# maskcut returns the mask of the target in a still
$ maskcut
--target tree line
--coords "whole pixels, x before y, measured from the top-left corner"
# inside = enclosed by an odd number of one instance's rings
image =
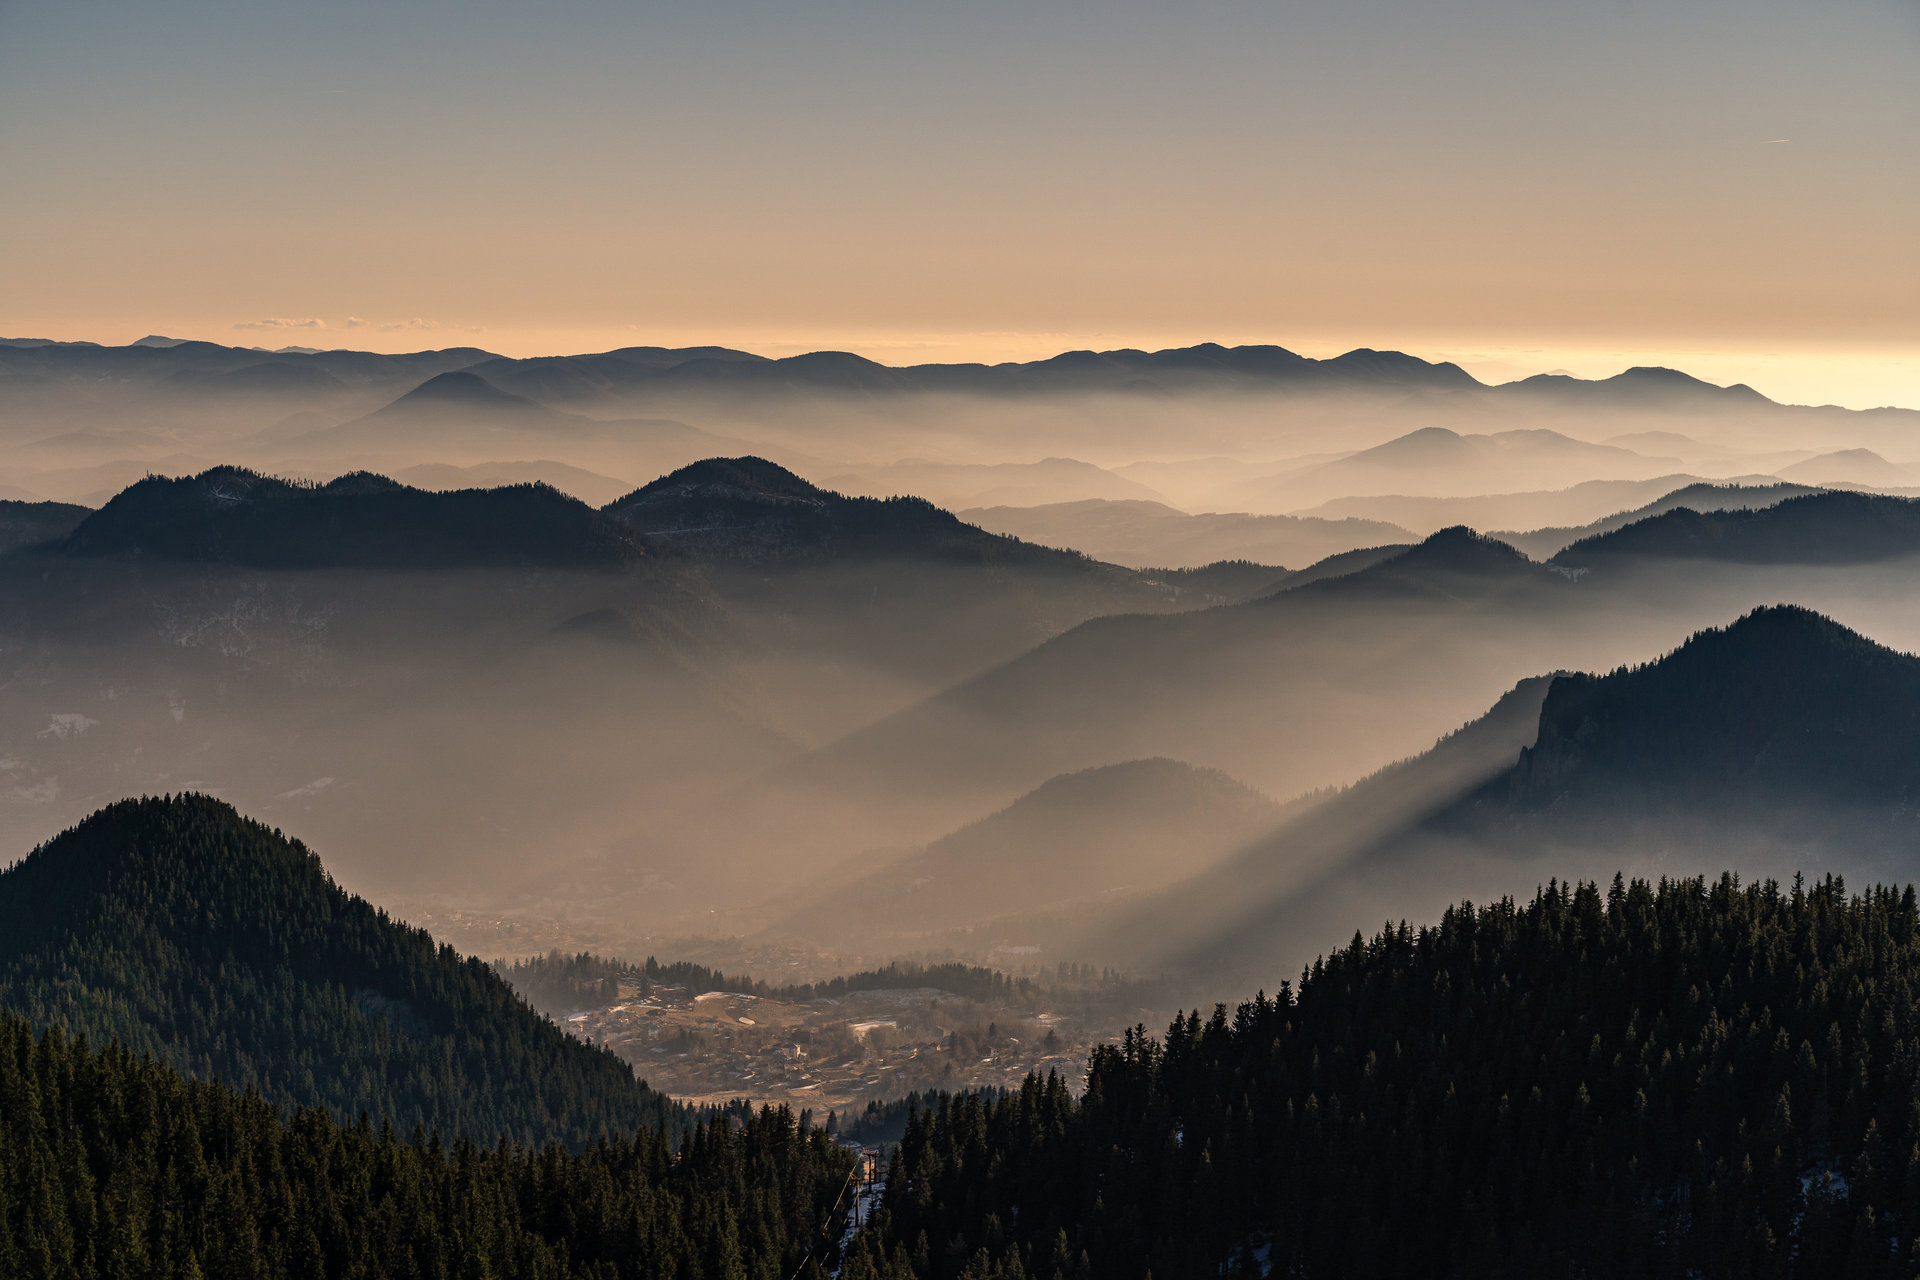
[[[280,1109],[254,1092],[186,1078],[159,1060],[115,1044],[100,1050],[53,1027],[37,1037],[24,1019],[0,1013],[0,1274],[12,1280],[710,1280],[827,1280],[853,1158],[822,1133],[804,1128],[784,1108],[696,1123],[677,1144],[664,1127],[604,1135],[579,1149],[499,1143],[490,1147],[418,1132],[402,1141],[390,1123],[341,1123],[319,1108]]]
[[[1841,881],[1748,884],[1725,879],[1546,886],[1529,902],[1455,907],[1431,928],[1390,927],[1324,958],[1274,996],[1177,1018],[1158,1041],[1139,1028],[1094,1053],[1084,1096],[1035,1077],[1005,1097],[943,1096],[911,1116],[890,1166],[884,1206],[843,1271],[844,1280],[1217,1280],[1221,1276],[1912,1276],[1920,1259],[1920,917],[1912,888],[1848,896]]]

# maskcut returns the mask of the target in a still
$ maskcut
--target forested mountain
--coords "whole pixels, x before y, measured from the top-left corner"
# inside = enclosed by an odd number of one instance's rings
[[[1885,808],[1896,844],[1920,839],[1920,659],[1885,648],[1808,609],[1781,606],[1756,611],[1725,628],[1704,631],[1659,661],[1605,675],[1568,674],[1553,681],[1542,710],[1537,741],[1482,801],[1525,812],[1574,807],[1595,812],[1624,799],[1637,809],[1651,803],[1704,811],[1775,807],[1808,797],[1827,805],[1858,802]]]
[[[1875,561],[1920,552],[1920,500],[1843,491],[1827,491],[1792,497],[1768,507],[1700,512],[1684,507],[1573,543],[1552,558],[1555,564],[1604,570],[1631,558],[1689,558],[1752,564],[1849,564]]]
[[[826,560],[845,557],[895,557],[930,558],[965,563],[1003,563],[1070,569],[1085,564],[1085,557],[990,534],[921,499],[850,497],[818,488],[784,468],[758,457],[710,458],[676,470],[607,505],[605,513],[648,537],[704,557],[759,563]]]
[[[1162,1042],[1137,1032],[1095,1054],[1083,1099],[1038,1079],[1001,1099],[944,1098],[911,1121],[888,1176],[884,1206],[841,1275],[848,1279],[1215,1280],[1220,1276],[1422,1277],[1499,1276],[1891,1277],[1911,1275],[1920,1252],[1920,1077],[1912,1047],[1920,1033],[1920,916],[1911,887],[1851,896],[1831,877],[1809,886],[1615,878],[1612,886],[1547,884],[1530,902],[1452,907],[1431,927],[1394,926],[1326,956],[1275,996],[1176,1020]]]
[[[425,1125],[450,1139],[586,1142],[613,1132],[680,1121],[676,1104],[637,1082],[619,1058],[570,1038],[530,1009],[484,962],[466,959],[336,887],[311,852],[210,798],[192,795],[120,802],[49,842],[0,875],[0,1006],[102,1045],[112,1038],[188,1073],[259,1091],[270,1102],[323,1108],[349,1122],[366,1111],[406,1132]]]
[[[1820,489],[1800,484],[1740,484],[1694,483],[1679,487],[1648,504],[1615,513],[1580,527],[1552,527],[1535,529],[1529,532],[1499,533],[1493,535],[1536,558],[1548,559],[1569,546],[1684,507],[1697,513],[1769,507],[1787,499],[1817,493]]]
[[[578,1151],[416,1135],[404,1142],[388,1124],[344,1123],[319,1110],[283,1108],[223,1082],[187,1080],[161,1061],[69,1038],[56,1028],[37,1039],[22,1019],[0,1012],[0,1274],[14,1280],[329,1280],[339,1277],[434,1277],[507,1280],[824,1280],[836,1244],[832,1208],[844,1200],[853,1158],[819,1131],[805,1132],[784,1109],[697,1125],[678,1143],[650,1127],[610,1134]]]
[[[81,522],[57,547],[71,555],[133,554],[163,559],[294,569],[341,567],[384,569],[438,569],[475,566],[616,567],[644,555],[644,543],[625,528],[577,500],[540,484],[441,493],[412,489],[380,476],[357,472],[321,485],[304,485],[225,466],[180,479],[151,477],[130,487]]]
[[[1186,973],[1234,976],[1291,968],[1337,940],[1332,920],[1430,918],[1459,897],[1514,893],[1553,877],[1600,875],[1608,866],[1687,875],[1726,867],[1750,876],[1783,876],[1808,865],[1870,879],[1905,879],[1920,867],[1920,659],[1886,649],[1809,610],[1786,606],[1759,610],[1722,629],[1708,629],[1657,661],[1603,675],[1553,677],[1530,720],[1485,721],[1473,769],[1449,765],[1464,745],[1456,740],[1326,800],[1212,873],[1154,899],[1112,934],[1150,953],[1160,936],[1177,940],[1158,955]]]
[[[91,509],[71,503],[0,500],[0,553],[65,537],[84,519],[92,514]]]

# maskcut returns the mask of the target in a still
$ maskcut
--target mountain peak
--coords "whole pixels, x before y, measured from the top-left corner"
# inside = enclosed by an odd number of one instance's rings
[[[1471,571],[1529,565],[1533,562],[1507,542],[1480,533],[1465,525],[1456,525],[1438,530],[1389,563],[1402,565]]]
[[[70,1031],[155,1054],[182,1069],[251,1085],[276,1103],[327,1107],[345,1122],[368,1110],[406,1131],[417,1124],[488,1143],[502,1136],[578,1142],[670,1115],[672,1104],[640,1084],[614,1055],[574,1040],[519,1001],[496,974],[342,891],[305,846],[246,818],[211,796],[187,794],[122,801],[95,813],[0,874],[0,986],[10,1004],[43,1010]]]
[[[434,375],[378,412],[387,412],[409,408],[439,407],[476,408],[540,408],[533,401],[499,389],[479,375],[462,370],[454,370]]]
[[[662,495],[685,497],[697,492],[767,501],[817,501],[827,493],[785,468],[755,455],[730,458],[708,458],[691,463],[653,481],[609,506],[623,513]]]
[[[1912,801],[1916,742],[1920,727],[1920,659],[1888,649],[1814,611],[1791,604],[1755,609],[1724,628],[1702,630],[1660,660],[1602,675],[1561,676],[1554,681],[1542,710],[1538,740],[1515,769],[1514,792],[1538,804],[1573,792],[1593,796],[1623,785],[1651,795],[1723,805],[1747,797],[1804,794]]]

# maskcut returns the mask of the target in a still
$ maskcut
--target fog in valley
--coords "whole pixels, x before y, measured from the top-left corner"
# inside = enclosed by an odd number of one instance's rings
[[[1068,970],[1110,974],[1104,1018],[1270,989],[1358,931],[1570,878],[1715,873],[1913,877],[1912,726],[1919,722],[1920,556],[1920,412],[1793,407],[1661,369],[1486,386],[1454,367],[1371,350],[1313,362],[1272,347],[1075,354],[1027,365],[889,367],[833,352],[778,361],[720,348],[512,360],[469,349],[403,355],[249,350],[153,338],[135,347],[0,342],[0,845],[12,859],[118,797],[200,790],[311,845],[340,882],[471,952],[697,960],[763,982],[817,981],[898,961],[964,963],[1059,984]],[[868,1010],[849,1062],[917,1025]],[[1688,664],[1698,715],[1672,715],[1671,663]]]

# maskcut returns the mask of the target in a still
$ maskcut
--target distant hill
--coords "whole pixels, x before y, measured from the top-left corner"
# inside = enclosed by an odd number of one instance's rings
[[[1069,547],[1105,561],[1136,567],[1195,567],[1223,560],[1246,560],[1298,568],[1347,550],[1414,541],[1414,535],[1396,524],[1373,520],[1216,513],[1190,514],[1155,501],[1090,499],[1029,506],[1004,505],[961,510],[960,518],[997,532],[1052,546]]]
[[[1482,531],[1576,529],[1625,511],[1645,506],[1683,487],[1713,483],[1695,474],[1673,473],[1642,480],[1591,480],[1561,488],[1522,490],[1462,497],[1423,497],[1393,494],[1337,498],[1295,513],[1303,517],[1379,520],[1394,523],[1423,536],[1442,528],[1463,524]],[[1720,483],[1774,484],[1771,475],[1741,477]]]
[[[323,1106],[347,1121],[369,1111],[407,1133],[419,1124],[490,1146],[495,1140],[583,1142],[612,1130],[657,1124],[678,1114],[672,1102],[633,1080],[631,1070],[612,1054],[575,1041],[528,1008],[486,964],[462,958],[337,887],[310,851],[207,797],[180,796],[114,804],[49,842],[0,875],[0,1004],[32,1020],[155,1054],[186,1073],[258,1089],[273,1102]]]
[[[1419,429],[1346,457],[1274,477],[1249,481],[1234,492],[1253,510],[1276,510],[1345,495],[1397,495],[1447,497],[1464,493],[1497,493],[1598,479],[1638,480],[1678,468],[1677,458],[1651,457],[1617,446],[1590,444],[1547,429],[1522,429],[1483,434],[1463,434],[1438,426]]]
[[[1290,796],[1365,774],[1398,756],[1424,749],[1445,726],[1460,724],[1541,663],[1538,654],[1572,626],[1563,610],[1605,606],[1603,598],[1498,543],[1455,529],[1413,548],[1347,553],[1320,576],[1310,570],[1245,603],[1170,615],[1131,614],[1094,618],[977,676],[829,743],[764,782],[754,798],[769,825],[802,808],[819,817],[791,840],[832,840],[843,849],[927,843],[981,814],[1002,807],[1059,775],[1135,759],[1165,757],[1225,771],[1270,795]]]
[[[1783,479],[1812,484],[1851,484],[1893,487],[1912,484],[1916,477],[1911,469],[1890,462],[1871,450],[1856,448],[1827,453],[1778,469]]]
[[[1071,458],[1053,457],[1031,463],[957,464],[913,460],[860,469],[826,478],[825,484],[840,491],[879,497],[913,493],[948,508],[997,505],[1014,506],[1066,501],[1105,500],[1160,501],[1161,495],[1147,486],[1090,463]]]
[[[1676,404],[1746,407],[1756,403],[1769,403],[1762,394],[1743,384],[1722,387],[1670,368],[1638,365],[1606,379],[1585,380],[1562,374],[1541,374],[1504,385],[1501,390],[1511,396],[1574,404],[1608,403],[1631,406],[1668,406]]]
[[[93,512],[91,508],[70,503],[0,500],[0,554],[20,547],[55,541],[66,536]]]
[[[1700,512],[1684,507],[1573,543],[1553,557],[1554,564],[1600,570],[1632,558],[1687,558],[1753,564],[1860,564],[1920,552],[1920,500],[1843,491],[1810,493],[1761,508]]]
[[[1221,772],[1164,759],[1123,762],[1054,778],[1004,809],[843,884],[784,923],[787,930],[813,934],[841,919],[864,934],[908,935],[985,926],[999,917],[1037,914],[1104,901],[1116,894],[1137,896],[1204,869],[1278,823],[1281,808],[1269,798]]]
[[[1790,498],[1821,492],[1818,488],[1792,483],[1754,484],[1700,482],[1683,486],[1643,506],[1615,513],[1579,527],[1547,527],[1525,532],[1498,532],[1493,535],[1538,559],[1548,559],[1569,545],[1681,507],[1701,512],[1768,507]]]
[[[556,490],[538,485],[438,493],[409,488],[382,477],[357,472],[318,486],[289,482],[226,466],[179,479],[152,477],[134,484],[80,522],[56,549],[70,555],[132,554],[164,559],[297,569],[335,567],[433,569],[472,566],[511,566],[609,568],[631,563],[644,555],[644,544],[629,529]]]
[[[1297,582],[1310,570],[1295,571],[1245,560],[1227,560],[1189,568],[1144,570],[1145,576],[1172,589],[1178,598],[1194,597],[1209,604],[1235,603],[1264,596]]]
[[[605,514],[651,539],[705,558],[766,563],[861,557],[903,557],[979,563],[998,562],[1069,568],[1089,563],[1078,554],[1035,546],[983,531],[922,499],[849,497],[815,486],[782,467],[757,457],[707,459],[674,471],[603,507]]]
[[[504,457],[560,457],[577,465],[582,457],[633,474],[655,473],[741,444],[677,421],[654,418],[601,419],[559,410],[498,387],[472,370],[459,369],[440,372],[384,406],[346,423],[279,439],[275,444],[276,455],[296,459],[314,455],[349,456],[383,465],[491,461]]]

